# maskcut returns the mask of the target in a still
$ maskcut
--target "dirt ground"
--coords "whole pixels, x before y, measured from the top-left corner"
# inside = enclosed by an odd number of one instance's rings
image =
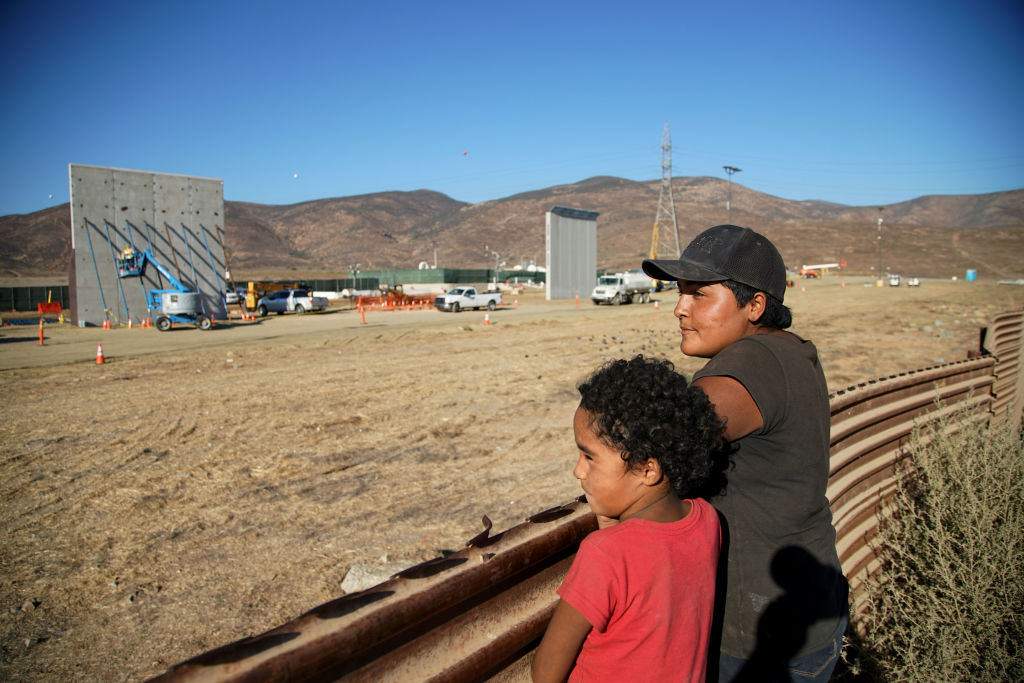
[[[0,328],[0,680],[140,680],[214,647],[267,630],[342,594],[341,584],[351,566],[423,561],[460,546],[481,529],[481,515],[488,514],[499,531],[580,493],[571,473],[575,454],[571,431],[576,383],[603,360],[640,353],[671,358],[687,374],[701,365],[680,355],[671,293],[659,294],[660,311],[649,305],[595,307],[589,302],[545,302],[541,293],[522,293],[518,306],[485,313],[370,312],[363,325],[357,312],[345,309],[219,326],[211,331],[47,327],[40,347],[37,326]],[[1024,306],[1024,288],[983,282],[925,281],[920,288],[872,288],[864,279],[802,282],[786,296],[796,322],[794,331],[817,342],[832,391],[868,379],[964,358],[991,315]],[[94,363],[99,342],[107,363]]]

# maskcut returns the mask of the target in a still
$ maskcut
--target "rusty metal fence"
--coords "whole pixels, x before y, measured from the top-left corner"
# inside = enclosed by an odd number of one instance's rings
[[[458,553],[417,565],[370,589],[339,598],[267,633],[233,643],[177,665],[156,681],[430,681],[529,681],[529,662],[557,600],[556,591],[582,538],[597,527],[595,518],[581,499],[536,515],[523,524],[491,537],[488,518],[484,517],[485,530]],[[853,591],[877,568],[871,542],[896,488],[894,472],[914,425],[962,410],[972,420],[1006,419],[1021,426],[1024,373],[1018,372],[1024,329],[1024,311],[996,315],[989,327],[981,331],[979,351],[966,360],[869,381],[835,392],[831,397],[831,471],[827,494],[833,510],[840,559]]]

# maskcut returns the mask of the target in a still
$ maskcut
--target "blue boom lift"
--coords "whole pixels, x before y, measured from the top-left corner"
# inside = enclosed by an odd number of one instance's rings
[[[147,289],[147,304],[151,317],[151,321],[161,332],[171,329],[173,323],[193,324],[201,330],[209,330],[212,326],[212,320],[202,312],[199,294],[190,290],[174,277],[169,270],[157,261],[150,250],[146,249],[139,253],[127,248],[117,260],[119,278],[144,275],[147,266],[150,262],[168,281],[173,288],[167,289]]]

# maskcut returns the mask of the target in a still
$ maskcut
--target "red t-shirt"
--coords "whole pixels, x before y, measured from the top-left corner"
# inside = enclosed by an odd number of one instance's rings
[[[660,523],[634,518],[590,534],[584,539],[558,594],[588,619],[593,627],[583,645],[569,681],[690,681],[703,683],[714,599],[716,570],[721,541],[719,519],[713,508],[703,499],[693,499],[690,515],[675,523]]]

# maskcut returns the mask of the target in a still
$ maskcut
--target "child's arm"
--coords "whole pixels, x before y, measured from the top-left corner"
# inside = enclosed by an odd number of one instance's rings
[[[535,683],[546,683],[550,681],[562,682],[566,681],[576,661],[577,656],[592,626],[581,613],[564,600],[559,600],[544,636],[537,650],[532,665],[532,678]]]

